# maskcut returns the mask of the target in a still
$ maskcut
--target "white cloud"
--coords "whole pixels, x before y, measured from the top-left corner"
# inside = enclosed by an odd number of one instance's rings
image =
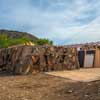
[[[67,31],[68,32],[72,32],[72,37],[70,37],[71,39],[72,40],[68,43],[75,43],[86,42],[99,41],[100,41],[100,16],[94,20],[90,23],[84,26],[74,27],[69,28]]]
[[[37,36],[44,38],[49,38],[53,40],[54,40],[55,44],[58,40],[60,44],[61,43],[73,43],[80,42],[93,41],[100,40],[100,28],[99,30],[100,24],[100,17],[98,17],[100,14],[99,8],[100,4],[100,1],[96,0],[90,0],[92,1],[86,0],[38,0],[39,4],[37,7],[35,4],[36,1],[33,1],[34,4],[32,4],[31,0],[12,0],[6,1],[8,0],[2,0],[2,12],[0,9],[0,15],[1,13],[0,19],[1,17],[0,25],[2,29],[2,25],[4,24],[4,28],[12,29],[30,32],[34,33]],[[90,18],[88,17],[93,17],[91,20],[86,18]],[[45,4],[46,1],[48,5]],[[79,19],[78,21],[75,19]],[[84,20],[88,20],[88,24],[87,21]],[[44,7],[45,5],[46,7],[46,8]],[[5,10],[6,12],[6,13],[4,12]],[[92,19],[92,23],[91,21]],[[83,23],[84,21],[84,25]]]

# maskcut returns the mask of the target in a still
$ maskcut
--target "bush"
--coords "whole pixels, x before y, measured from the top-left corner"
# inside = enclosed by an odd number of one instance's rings
[[[6,48],[10,46],[21,44],[24,44],[30,41],[29,39],[23,36],[24,37],[18,38],[10,38],[6,36],[8,35],[0,35],[0,48]]]
[[[27,37],[23,36],[19,38],[10,38],[6,35],[2,34],[0,36],[0,48],[9,48],[7,47],[20,44],[24,44],[30,42],[30,41]],[[53,41],[51,41],[48,39],[40,39],[34,44],[39,45],[47,45],[45,44],[49,45],[53,45]]]
[[[53,45],[53,41],[51,41],[48,39],[39,39],[36,44],[39,45],[44,45],[48,44],[49,45]]]

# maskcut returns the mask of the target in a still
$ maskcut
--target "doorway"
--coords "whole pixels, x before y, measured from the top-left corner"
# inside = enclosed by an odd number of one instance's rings
[[[84,66],[84,61],[85,55],[85,51],[78,51],[78,59],[80,67],[81,68],[85,67]]]

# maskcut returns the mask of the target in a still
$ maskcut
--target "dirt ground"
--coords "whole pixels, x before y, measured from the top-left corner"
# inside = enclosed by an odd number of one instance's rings
[[[43,73],[40,73],[35,75],[21,76],[3,75],[0,76],[0,100],[100,100],[100,79],[99,81],[89,82],[77,82],[70,80],[66,78],[62,78],[53,76],[47,75]]]
[[[82,82],[89,82],[97,80],[100,80],[100,68],[89,68],[85,69],[76,70],[66,71],[62,71],[50,72],[46,73],[48,74],[61,77],[66,78],[73,79],[71,80]]]

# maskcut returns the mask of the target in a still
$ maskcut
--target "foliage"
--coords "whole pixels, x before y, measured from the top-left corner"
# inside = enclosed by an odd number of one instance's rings
[[[19,44],[23,44],[29,42],[30,40],[24,36],[19,38],[10,38],[6,35],[2,35],[4,34],[0,35],[0,48],[7,48],[7,47]]]
[[[49,45],[53,45],[53,41],[52,41],[48,39],[40,39],[35,43],[38,45],[47,45],[45,44]]]
[[[0,48],[9,48],[7,47],[20,44],[24,44],[29,42],[30,41],[27,37],[23,36],[19,38],[11,38],[4,34],[1,34],[0,37]],[[53,45],[53,41],[51,41],[48,39],[38,39],[36,43],[34,44],[39,45]],[[32,42],[32,41],[31,40],[31,42]]]

